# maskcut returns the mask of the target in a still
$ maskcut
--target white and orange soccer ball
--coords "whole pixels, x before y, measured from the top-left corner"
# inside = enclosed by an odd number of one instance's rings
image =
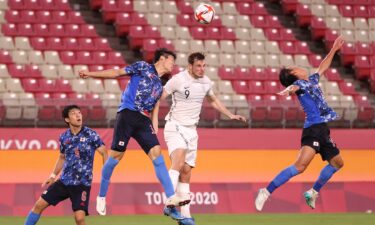
[[[207,24],[211,23],[215,16],[215,12],[214,7],[209,4],[204,3],[200,3],[195,9],[194,17],[196,21],[197,21],[202,24]]]

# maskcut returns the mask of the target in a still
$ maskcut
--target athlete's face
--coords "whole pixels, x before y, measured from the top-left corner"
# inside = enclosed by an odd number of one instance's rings
[[[307,80],[308,78],[308,74],[307,70],[304,69],[300,67],[289,67],[287,68],[291,69],[291,73],[297,77],[299,79],[303,80]]]
[[[82,120],[82,115],[80,110],[78,109],[71,109],[68,114],[68,118],[65,118],[65,121],[71,125],[71,126],[78,127],[82,126],[83,121]]]
[[[195,60],[192,66],[190,63],[188,66],[189,71],[194,77],[198,78],[202,78],[204,76],[205,72],[206,64],[204,60]]]
[[[162,64],[164,68],[166,71],[166,73],[171,73],[173,69],[175,62],[175,60],[173,56],[171,55],[166,56],[168,57],[162,56],[161,55],[161,60],[163,60],[163,64]]]

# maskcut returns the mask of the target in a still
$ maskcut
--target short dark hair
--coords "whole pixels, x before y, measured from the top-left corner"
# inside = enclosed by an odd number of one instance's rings
[[[62,112],[62,116],[64,120],[69,117],[69,113],[72,109],[76,109],[80,110],[80,107],[76,105],[69,105],[65,106]]]
[[[293,84],[298,78],[290,72],[292,72],[292,70],[284,67],[280,70],[279,77],[280,83],[285,87],[287,87]]]
[[[155,63],[159,60],[161,56],[167,57],[169,56],[173,56],[174,60],[175,59],[177,58],[176,54],[172,51],[169,50],[165,48],[160,48],[156,50],[154,54],[154,58],[153,62]]]
[[[203,60],[205,59],[205,55],[203,53],[199,52],[195,52],[191,54],[190,54],[188,58],[188,63],[192,65],[194,64],[195,60]]]

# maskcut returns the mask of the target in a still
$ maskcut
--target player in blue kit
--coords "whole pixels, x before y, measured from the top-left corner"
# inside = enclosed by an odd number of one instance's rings
[[[100,215],[106,215],[106,203],[105,198],[113,171],[115,167],[122,158],[125,152],[128,143],[131,137],[133,137],[152,161],[157,177],[162,185],[167,196],[166,205],[164,209],[164,214],[168,215],[177,220],[184,219],[173,206],[184,205],[190,203],[190,196],[184,196],[176,195],[164,161],[154,127],[157,129],[156,125],[158,120],[157,113],[153,113],[155,106],[157,106],[163,90],[161,79],[163,75],[171,73],[173,68],[176,57],[176,54],[166,49],[158,49],[155,53],[153,65],[143,61],[139,61],[122,69],[114,69],[90,72],[88,71],[79,71],[80,78],[96,77],[97,78],[113,78],[126,75],[130,76],[130,80],[126,88],[122,94],[121,101],[118,111],[115,124],[112,144],[108,159],[103,168],[99,195],[97,198],[97,210]]]
[[[88,209],[91,186],[93,174],[92,175],[94,157],[96,150],[103,156],[103,164],[107,158],[107,153],[103,142],[99,136],[94,130],[82,125],[82,115],[79,107],[75,105],[70,105],[63,108],[62,115],[66,123],[69,125],[69,129],[60,135],[60,154],[53,171],[49,178],[41,186],[48,186],[47,190],[43,192],[26,218],[25,225],[33,225],[37,223],[43,211],[50,205],[54,206],[65,199],[70,198],[75,219],[77,225],[85,225],[85,216],[88,215]],[[57,175],[62,171],[60,179],[56,180]]]
[[[296,67],[290,67],[282,69],[279,76],[281,84],[286,88],[278,94],[285,96],[296,94],[306,114],[306,118],[301,140],[301,148],[296,162],[279,173],[266,188],[260,189],[255,201],[255,206],[258,211],[261,211],[266,201],[273,191],[285,183],[291,178],[305,171],[308,166],[316,154],[320,154],[323,159],[329,162],[322,170],[318,179],[314,184],[312,188],[304,193],[304,197],[308,205],[313,209],[320,190],[332,176],[336,172],[343,167],[343,160],[336,145],[330,137],[330,131],[327,123],[339,117],[334,110],[330,108],[325,100],[322,92],[319,86],[319,79],[330,66],[335,53],[341,48],[344,42],[343,38],[340,36],[335,41],[331,50],[319,66],[316,72],[309,76],[306,70]]]

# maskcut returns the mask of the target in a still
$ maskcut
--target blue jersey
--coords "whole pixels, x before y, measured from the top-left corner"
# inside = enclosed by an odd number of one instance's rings
[[[161,96],[163,89],[161,81],[157,72],[154,66],[143,61],[140,61],[126,67],[125,68],[125,72],[131,77],[129,82],[126,88],[122,94],[121,101],[118,112],[122,111],[123,109],[127,109],[140,112],[143,114],[148,115],[153,109],[155,105]]]
[[[292,83],[300,88],[299,93],[297,94],[299,101],[302,106],[306,116],[304,127],[305,128],[312,126],[312,125],[331,121],[337,118],[336,112],[331,108],[330,108],[325,100],[322,92],[319,86],[319,79],[320,77],[318,73],[313,73],[315,74],[310,75],[308,81],[304,80],[298,80]]]
[[[94,156],[96,149],[104,144],[97,133],[91,129],[84,126],[78,134],[74,135],[69,129],[63,133],[60,137],[60,152],[65,155],[65,162],[63,166],[63,170],[60,179],[65,185],[81,185],[90,186],[92,182],[92,175]]]

